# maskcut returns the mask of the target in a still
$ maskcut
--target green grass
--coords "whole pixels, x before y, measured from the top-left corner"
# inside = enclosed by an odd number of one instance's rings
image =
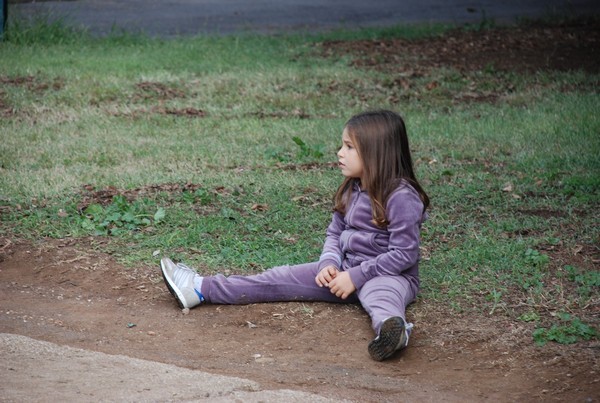
[[[593,314],[598,305],[598,263],[600,188],[600,101],[597,76],[580,72],[523,74],[482,71],[464,75],[450,69],[435,69],[430,73],[439,84],[434,90],[425,89],[432,77],[416,77],[410,90],[397,89],[388,73],[350,67],[346,57],[321,57],[319,41],[439,35],[445,27],[421,27],[339,32],[317,35],[203,37],[165,41],[118,33],[99,40],[60,24],[48,26],[41,22],[34,26],[11,26],[0,49],[0,236],[31,239],[98,236],[108,240],[101,247],[129,266],[157,264],[157,250],[210,272],[255,272],[277,265],[317,259],[331,211],[331,197],[342,177],[329,163],[334,161],[344,121],[355,112],[378,107],[393,108],[405,116],[419,175],[432,200],[430,219],[423,228],[422,297],[448,306],[452,311],[506,316],[536,325],[538,341],[572,339],[578,328],[595,335],[584,323],[598,324]],[[456,95],[471,90],[474,82],[478,89],[499,94],[495,102],[456,103]],[[105,198],[103,206],[91,207],[100,191],[109,187],[114,194],[125,194],[128,200]],[[556,324],[555,313],[571,312],[574,321]]]

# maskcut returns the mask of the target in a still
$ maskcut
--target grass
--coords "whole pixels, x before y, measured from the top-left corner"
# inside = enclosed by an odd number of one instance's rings
[[[536,342],[570,340],[583,328],[585,338],[595,333],[586,323],[598,326],[593,313],[598,306],[598,264],[600,173],[600,101],[597,90],[598,77],[580,72],[523,74],[480,71],[467,76],[446,68],[432,69],[431,76],[414,78],[415,85],[397,100],[398,90],[390,82],[389,74],[349,66],[347,57],[321,57],[320,41],[424,36],[442,33],[444,28],[403,28],[312,35],[203,37],[165,41],[116,33],[100,40],[64,26],[38,22],[32,26],[11,26],[0,48],[0,209],[0,237],[35,239],[98,236],[106,241],[99,246],[128,266],[155,265],[159,255],[167,254],[209,272],[246,273],[278,265],[317,259],[330,214],[332,193],[342,178],[333,166],[344,121],[354,113],[379,106],[399,110],[406,118],[418,173],[432,199],[430,219],[423,228],[422,297],[448,305],[453,311],[508,316],[536,328]],[[472,87],[474,81],[483,90],[505,94],[495,103],[457,103],[455,95]],[[433,78],[440,85],[431,90],[423,89]]]

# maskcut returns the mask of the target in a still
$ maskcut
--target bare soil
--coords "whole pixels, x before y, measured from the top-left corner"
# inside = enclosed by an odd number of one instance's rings
[[[461,317],[449,314],[450,309],[420,300],[409,308],[408,316],[416,325],[409,349],[388,361],[379,364],[369,358],[365,345],[373,336],[368,317],[359,306],[318,303],[279,303],[242,306],[202,306],[186,314],[179,309],[163,284],[158,267],[123,268],[110,256],[97,252],[96,239],[70,240],[47,240],[35,243],[25,242],[16,244],[4,239],[3,260],[0,264],[0,328],[2,332],[19,334],[60,344],[113,354],[121,354],[224,375],[243,377],[259,382],[265,389],[297,389],[335,398],[366,401],[536,401],[582,401],[597,398],[600,390],[600,369],[598,365],[598,344],[587,343],[565,346],[551,343],[541,349],[532,344],[530,329],[501,316]]]
[[[203,306],[186,313],[180,311],[162,281],[158,266],[125,268],[111,256],[101,252],[102,238],[72,239],[44,239],[33,242],[7,237],[0,239],[0,332],[25,335],[45,341],[113,354],[121,354],[219,374],[242,377],[257,381],[266,389],[286,388],[313,392],[328,397],[360,401],[597,401],[600,397],[599,347],[597,340],[566,346],[554,343],[538,348],[532,341],[530,324],[515,321],[502,314],[472,316],[453,313],[449,306],[420,299],[408,309],[408,318],[416,325],[409,348],[393,359],[381,363],[370,360],[366,347],[373,336],[368,317],[359,306],[318,303],[279,303],[242,306]],[[445,65],[471,71],[493,65],[497,70],[531,71],[580,69],[598,74],[600,42],[598,24],[594,22],[551,27],[537,26],[481,32],[456,32],[444,37],[410,42],[397,40],[325,43],[323,47],[328,53],[351,53],[357,66],[385,69],[392,76],[407,68],[397,61],[411,57],[410,69],[425,74],[432,65]]]
[[[438,37],[418,40],[397,39],[350,41],[333,41],[324,43],[324,48],[331,53],[348,53],[357,56],[352,64],[359,66],[371,66],[391,73],[412,70],[418,73],[441,67],[453,68],[463,72],[473,72],[485,69],[508,72],[531,73],[554,70],[559,71],[583,71],[596,74],[600,71],[600,34],[598,30],[600,22],[595,19],[589,19],[554,25],[534,24],[517,27],[503,27],[487,30],[456,30]]]

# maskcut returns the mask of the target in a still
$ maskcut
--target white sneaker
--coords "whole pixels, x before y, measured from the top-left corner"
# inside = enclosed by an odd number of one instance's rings
[[[396,351],[404,349],[408,343],[409,337],[413,327],[412,323],[406,323],[402,317],[391,317],[384,320],[378,336],[369,343],[368,348],[369,353],[374,360],[381,361],[393,355]]]
[[[163,258],[161,261],[161,269],[165,283],[170,292],[175,298],[180,308],[192,308],[200,304],[204,299],[201,293],[194,289],[194,277],[198,275],[195,271],[180,263],[176,265],[173,261],[168,258]]]

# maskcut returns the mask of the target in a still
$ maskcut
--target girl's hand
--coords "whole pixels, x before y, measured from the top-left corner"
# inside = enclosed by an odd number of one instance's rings
[[[320,271],[317,275],[315,279],[316,282],[319,287],[329,287],[330,282],[338,275],[339,271],[336,267],[332,266],[327,266]]]
[[[329,282],[329,286],[331,293],[342,299],[345,299],[355,291],[356,291],[356,288],[352,281],[350,276],[348,272],[339,272],[333,280]]]

